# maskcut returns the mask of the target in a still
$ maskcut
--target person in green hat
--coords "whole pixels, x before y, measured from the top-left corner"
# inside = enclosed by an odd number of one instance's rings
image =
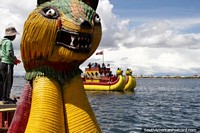
[[[16,103],[10,98],[10,94],[13,83],[13,73],[14,65],[16,65],[20,63],[21,61],[17,59],[15,55],[14,54],[13,44],[12,41],[15,40],[17,34],[19,34],[15,28],[16,27],[9,27],[5,29],[5,35],[3,39],[1,40],[0,45],[0,59],[1,57],[0,70],[0,89],[2,101],[5,104],[10,104]]]

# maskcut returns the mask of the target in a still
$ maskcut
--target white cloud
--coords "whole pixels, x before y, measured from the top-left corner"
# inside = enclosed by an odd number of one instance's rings
[[[15,26],[19,33],[21,33],[19,37],[18,35],[15,41],[14,41],[17,45],[13,46],[19,50],[19,46],[21,38],[21,37],[23,30],[23,26],[25,21],[29,14],[36,6],[36,1],[35,2],[29,1],[19,1],[17,2],[13,0],[8,0],[1,2],[0,9],[0,21],[1,19],[0,26],[1,31],[0,34],[1,39],[4,35],[4,29],[9,26]]]
[[[125,39],[120,41],[126,47],[145,47],[156,48],[163,47],[163,48],[167,47],[171,48],[180,47],[180,48],[185,47],[196,49],[194,48],[200,48],[199,41],[200,43],[200,34],[190,33],[183,33],[175,29],[171,23],[173,22],[165,21],[159,21],[157,22],[149,22],[148,24],[146,23],[143,24],[138,27],[134,27],[134,29],[129,29],[131,30],[127,33],[127,31],[123,32],[123,30],[120,32],[118,33],[122,34],[127,34],[127,35]]]
[[[182,18],[176,19],[150,20],[146,20],[142,23],[134,27],[129,26],[134,24],[134,20],[126,19],[123,20],[117,16],[111,11],[113,7],[109,6],[112,7],[108,12],[104,10],[106,12],[101,12],[101,17],[108,19],[106,23],[102,26],[106,26],[107,32],[103,33],[108,37],[104,38],[100,48],[106,51],[105,59],[108,62],[113,61],[113,68],[122,67],[124,70],[128,67],[133,69],[136,74],[152,75],[155,74],[190,74],[199,74],[200,70],[198,70],[200,67],[200,58],[197,56],[200,51],[200,33],[188,33],[183,31],[200,24],[200,18]],[[114,50],[108,50],[113,47],[118,48]],[[105,6],[99,6],[100,10],[102,11],[101,8],[105,8]],[[105,46],[104,42],[108,42],[107,46]],[[115,44],[109,44],[109,42],[113,42]],[[93,56],[92,58],[98,58]],[[101,0],[104,1],[109,1],[107,0]]]

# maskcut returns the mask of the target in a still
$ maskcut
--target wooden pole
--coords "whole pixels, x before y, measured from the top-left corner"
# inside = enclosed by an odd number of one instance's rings
[[[103,49],[103,53],[102,58],[104,64],[104,51]]]

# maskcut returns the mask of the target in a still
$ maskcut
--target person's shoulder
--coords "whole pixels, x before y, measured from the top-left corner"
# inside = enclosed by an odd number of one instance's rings
[[[12,44],[11,40],[7,39],[8,38],[3,38],[1,42],[3,46],[3,44]]]
[[[7,42],[11,40],[8,40],[10,39],[5,38],[1,39],[2,44],[3,42]]]

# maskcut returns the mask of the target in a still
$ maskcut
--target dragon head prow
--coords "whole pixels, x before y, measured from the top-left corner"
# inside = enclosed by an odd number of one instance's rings
[[[132,75],[132,70],[128,68],[127,67],[126,74],[127,76]]]
[[[20,47],[21,47],[21,54],[25,69],[29,75],[36,75],[39,73],[33,74],[35,71],[39,71],[45,74],[49,73],[49,75],[56,73],[65,73],[79,67],[80,63],[81,64],[93,54],[97,48],[100,42],[102,33],[101,28],[101,23],[99,15],[95,12],[98,4],[98,0],[38,0],[37,2],[38,6],[29,16],[24,26],[24,31]],[[31,78],[35,76],[31,76]]]

